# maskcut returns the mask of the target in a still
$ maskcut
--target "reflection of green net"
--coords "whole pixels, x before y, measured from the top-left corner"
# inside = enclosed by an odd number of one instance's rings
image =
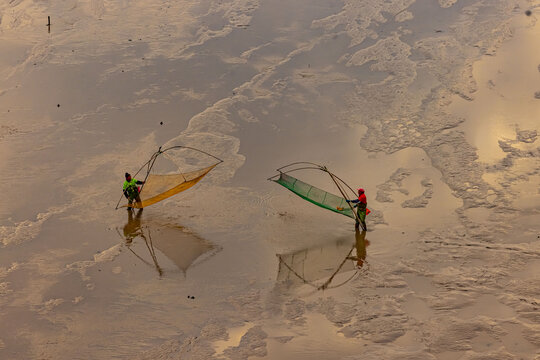
[[[279,281],[286,281],[292,284],[298,284],[306,282],[314,282],[322,279],[326,279],[336,273],[342,273],[356,269],[353,262],[349,262],[340,268],[340,265],[347,256],[351,254],[351,249],[353,244],[347,241],[339,241],[329,244],[302,250],[293,253],[285,254],[277,254],[279,261],[279,265],[277,279]]]
[[[274,181],[290,190],[299,196],[308,201],[323,208],[345,215],[354,219],[356,217],[344,198],[332,194],[308,184],[289,175],[281,173],[279,179],[275,180]]]

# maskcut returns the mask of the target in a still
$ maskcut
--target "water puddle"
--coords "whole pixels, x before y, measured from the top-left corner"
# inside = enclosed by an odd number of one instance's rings
[[[367,247],[371,243],[366,238],[366,231],[355,231],[355,240],[351,245],[351,241],[340,239],[336,242],[321,246],[309,248],[286,254],[277,254],[279,265],[277,279],[277,283],[283,283],[287,288],[307,284],[315,289],[320,290],[337,287],[342,285],[349,281],[355,276],[357,271],[366,265]]]
[[[482,1],[475,5],[460,1],[243,1],[122,2],[92,1],[90,6],[71,6],[75,3],[19,0],[0,3],[0,77],[7,79],[0,89],[0,164],[6,189],[0,209],[0,357],[89,358],[133,358],[153,350],[147,358],[203,357],[213,349],[217,357],[282,359],[393,358],[455,359],[471,355],[453,347],[463,328],[469,331],[472,349],[485,352],[502,343],[513,356],[534,357],[528,321],[535,315],[509,308],[495,295],[503,283],[511,300],[537,278],[539,178],[536,172],[539,123],[538,51],[539,26],[523,14],[512,39],[493,54],[490,49],[509,37],[504,22],[526,8],[509,8],[504,0]],[[194,188],[139,212],[113,211],[125,172],[136,168],[167,141],[200,148],[226,160]],[[314,206],[265,180],[275,168],[298,159],[325,164],[354,188],[365,187],[371,214],[367,219],[369,232],[353,232],[354,221]],[[477,328],[476,319],[483,329],[494,326],[506,330],[497,341]],[[449,93],[475,99],[466,101],[456,96],[449,110],[467,121],[460,125],[447,110]],[[455,129],[462,130],[488,167],[475,163],[475,152]],[[491,207],[504,192],[508,207]],[[441,343],[433,345],[426,336],[441,332]],[[335,192],[327,177],[319,187]],[[194,160],[181,155],[175,166]],[[470,199],[475,208],[460,209]],[[51,13],[50,34],[44,23]],[[468,72],[480,53],[485,56]]]
[[[254,324],[249,322],[247,322],[240,326],[227,329],[228,336],[227,340],[223,340],[215,341],[212,345],[216,353],[213,355],[218,356],[222,356],[225,350],[230,347],[235,347],[239,346],[242,338]]]
[[[300,331],[302,336],[284,340],[271,337],[267,343],[268,354],[265,359],[303,360],[340,358],[349,355],[353,355],[361,353],[362,346],[365,342],[360,339],[350,339],[345,337],[332,326],[328,326],[328,320],[322,314],[307,314],[305,324]],[[274,333],[270,326],[269,335],[277,337],[292,335],[299,335],[295,332],[284,332],[280,330],[279,333]]]
[[[474,101],[466,101],[455,96],[449,109],[457,115],[467,119],[461,127],[465,131],[468,141],[478,149],[479,160],[483,162],[492,163],[503,159],[506,155],[499,146],[499,140],[516,139],[516,130],[535,130],[540,132],[540,100],[536,97],[540,90],[538,83],[539,71],[540,49],[536,45],[540,36],[540,26],[528,24],[526,17],[518,17],[513,25],[518,27],[512,40],[502,45],[497,51],[496,56],[484,57],[473,66],[473,74],[479,89],[474,95]],[[528,143],[521,146],[530,147]]]

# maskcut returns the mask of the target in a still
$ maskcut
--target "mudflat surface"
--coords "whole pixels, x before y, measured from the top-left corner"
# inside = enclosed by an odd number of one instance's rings
[[[14,0],[0,3],[0,172],[4,191],[0,203],[0,358],[5,359],[503,359],[537,359],[540,354],[540,139],[540,52],[539,1],[396,0],[292,1],[271,0],[167,1],[48,1]],[[138,212],[114,210],[126,170],[134,173],[160,146],[191,145],[225,160],[192,189]],[[280,166],[296,161],[310,161],[326,165],[354,188],[365,187],[370,210],[367,233],[355,232],[352,220],[314,206],[267,179]],[[337,190],[326,174],[307,170],[295,176],[337,194]],[[180,171],[193,161],[180,155],[172,158]]]

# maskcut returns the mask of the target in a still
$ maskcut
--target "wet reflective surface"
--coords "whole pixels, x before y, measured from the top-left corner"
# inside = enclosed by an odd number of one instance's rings
[[[123,235],[125,239],[125,244],[128,250],[137,258],[150,267],[154,267],[160,276],[170,272],[180,272],[186,276],[188,269],[216,254],[220,249],[182,227],[168,224],[143,223],[142,218],[143,211],[139,210],[136,211],[128,210],[128,220],[123,229]]]
[[[367,247],[370,243],[366,238],[366,231],[355,230],[355,241],[351,243],[345,239],[340,239],[334,243],[330,243],[323,246],[304,249],[290,254],[277,254],[279,265],[277,279],[277,283],[283,283],[288,288],[295,285],[308,284],[318,290],[324,290],[344,285],[358,275],[358,270],[366,265]],[[346,280],[337,283],[333,280],[341,273]]]
[[[0,168],[4,190],[0,204],[0,359],[154,359],[158,358],[271,359],[534,359],[538,356],[540,227],[539,108],[538,1],[427,1],[279,1],[39,1],[23,0],[0,2]],[[114,209],[126,171],[134,173],[160,146],[180,144],[199,148],[225,160],[193,188],[145,209],[142,213]],[[295,161],[323,163],[353,187],[365,187],[370,210],[367,233],[356,232],[351,220],[312,205],[266,180],[278,166]],[[335,194],[332,183],[307,172],[300,178]],[[196,159],[180,156],[173,159],[177,168],[193,165]]]

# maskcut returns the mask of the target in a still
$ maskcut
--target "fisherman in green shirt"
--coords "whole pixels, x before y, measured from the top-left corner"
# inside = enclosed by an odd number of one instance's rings
[[[126,172],[125,175],[125,181],[123,185],[123,191],[124,195],[128,200],[130,206],[135,200],[136,203],[142,203],[139,195],[139,190],[137,185],[141,185],[145,183],[144,181],[139,181],[132,178],[130,174]],[[128,210],[131,210],[132,207],[128,206]]]

